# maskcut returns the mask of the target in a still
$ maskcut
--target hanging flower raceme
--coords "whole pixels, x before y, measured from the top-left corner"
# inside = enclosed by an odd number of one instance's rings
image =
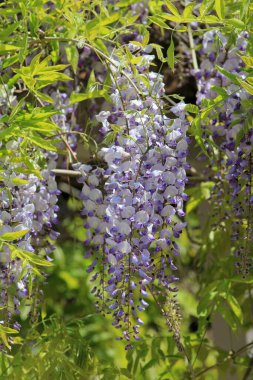
[[[50,254],[54,248],[53,241],[58,237],[52,226],[57,222],[57,195],[59,194],[54,177],[50,171],[55,168],[55,160],[49,160],[47,168],[41,171],[41,178],[34,174],[26,174],[26,170],[17,153],[12,153],[6,158],[1,158],[1,184],[0,201],[1,205],[0,218],[0,230],[1,252],[0,260],[1,272],[1,312],[2,328],[11,326],[18,331],[20,325],[12,319],[15,314],[19,314],[21,304],[30,307],[32,319],[36,318],[37,305],[40,301],[40,292],[36,284],[35,278],[38,274],[37,266],[50,266]],[[19,141],[9,141],[4,148],[11,152],[19,152]],[[8,338],[8,343],[12,343],[12,338]]]
[[[111,111],[102,111],[96,118],[102,125],[101,131],[105,136],[105,141],[112,141],[107,146],[102,148],[98,154],[104,163],[103,167],[92,168],[91,166],[78,164],[73,167],[81,171],[83,184],[82,195],[84,206],[83,214],[87,217],[85,226],[87,233],[85,244],[88,248],[87,256],[93,255],[93,260],[88,268],[88,272],[95,272],[91,281],[98,280],[92,291],[99,299],[98,303],[103,310],[110,309],[114,318],[113,325],[123,330],[123,337],[128,342],[126,348],[131,348],[132,334],[134,339],[138,339],[139,327],[143,322],[139,317],[139,312],[144,311],[148,305],[147,297],[151,294],[161,308],[175,339],[179,344],[179,317],[176,303],[172,295],[176,290],[175,283],[178,279],[175,274],[176,269],[175,258],[180,253],[176,241],[185,225],[182,219],[184,217],[183,204],[187,197],[184,191],[186,180],[187,123],[184,112],[184,106],[182,102],[171,111],[179,116],[172,120],[164,114],[163,103],[164,86],[161,75],[148,70],[153,57],[150,53],[152,49],[148,46],[140,50],[140,46],[130,43],[127,47],[129,54],[136,58],[137,63],[133,69],[122,57],[119,62],[114,56],[114,63],[111,67],[111,97],[113,104]]]
[[[236,46],[230,50],[227,37],[216,31],[209,31],[203,36],[202,62],[199,70],[195,74],[199,88],[197,95],[197,103],[203,107],[210,106],[207,99],[214,99],[219,95],[224,98],[222,102],[218,102],[209,115],[209,125],[203,123],[204,131],[204,138],[211,134],[215,142],[219,145],[220,151],[215,163],[219,165],[220,171],[217,175],[219,182],[215,187],[216,194],[220,194],[218,203],[225,211],[225,218],[231,218],[232,212],[232,238],[237,264],[237,270],[245,276],[248,272],[252,261],[249,256],[252,237],[252,220],[251,211],[253,202],[252,191],[252,157],[253,131],[250,121],[253,115],[246,104],[252,97],[247,91],[234,81],[231,75],[227,77],[217,69],[216,64],[241,79],[245,79],[247,74],[244,69],[244,64],[239,55],[246,51],[248,34],[243,32],[238,37]]]
[[[0,328],[2,336],[7,334],[2,346],[10,345],[13,341],[12,336],[13,329],[18,331],[20,327],[15,317],[25,307],[30,310],[30,321],[34,322],[38,316],[38,307],[41,301],[42,294],[39,283],[43,268],[51,265],[51,254],[54,249],[54,242],[59,234],[53,229],[57,221],[57,215],[59,208],[57,204],[59,192],[53,171],[57,166],[58,155],[54,152],[37,151],[36,158],[31,161],[30,157],[24,154],[22,147],[22,138],[1,143],[1,148],[4,153],[1,157],[0,162],[1,169],[0,200],[1,207],[0,212],[0,237],[1,295],[1,324]],[[16,99],[10,89],[7,100],[4,96],[8,88],[0,94],[0,113],[9,114],[10,105],[15,106]],[[60,119],[55,120],[64,133],[67,128],[63,114],[61,118],[64,125],[60,124]],[[76,142],[68,140],[69,144]]]

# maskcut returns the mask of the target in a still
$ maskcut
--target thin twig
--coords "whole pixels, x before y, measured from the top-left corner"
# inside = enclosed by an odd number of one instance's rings
[[[249,377],[253,369],[253,359],[252,357],[249,363],[249,366],[246,370],[246,371],[242,380],[248,380]]]
[[[80,171],[64,169],[55,169],[51,170],[51,172],[58,176],[65,175],[74,177],[81,176],[81,172]]]
[[[197,59],[195,48],[192,32],[192,30],[190,24],[188,26],[188,34],[190,46],[190,48],[192,56],[192,61],[194,69],[197,70],[199,69]]]
[[[196,374],[195,373],[195,378],[202,376],[202,375],[210,370],[211,370],[221,365],[230,360],[232,360],[234,359],[240,354],[248,349],[252,346],[253,346],[253,342],[251,342],[246,345],[242,347],[232,354],[230,354],[223,360],[211,366],[204,369]]]
[[[190,24],[188,24],[188,34],[190,46],[190,50],[192,55],[192,61],[194,70],[199,70],[195,48],[192,32],[192,30]],[[200,91],[200,86],[197,82],[198,91]]]

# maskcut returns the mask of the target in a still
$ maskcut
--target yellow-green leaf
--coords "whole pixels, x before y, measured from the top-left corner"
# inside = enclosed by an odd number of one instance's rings
[[[0,240],[5,241],[13,241],[21,238],[29,232],[29,229],[25,229],[25,230],[14,231],[12,232],[7,232],[0,236]]]
[[[242,80],[238,79],[238,80],[242,86],[243,87],[247,90],[247,92],[251,94],[252,96],[253,94],[253,86],[250,84]]]
[[[48,151],[52,151],[56,152],[57,151],[57,147],[51,142],[40,137],[36,135],[32,136],[34,137],[28,137],[29,140],[34,144]]]
[[[12,178],[11,181],[13,184],[18,185],[25,185],[29,183],[29,181],[27,180],[16,177],[17,178]]]
[[[233,312],[240,322],[242,325],[243,323],[243,313],[241,307],[239,303],[235,297],[229,293],[230,294],[227,294],[226,300],[231,308]]]
[[[12,257],[18,257],[23,260],[26,260],[35,265],[49,267],[53,266],[54,265],[50,262],[44,259],[39,257],[35,254],[29,251],[17,249],[14,249],[12,252]]]
[[[176,22],[188,22],[186,21],[179,15],[175,16],[176,15],[170,15],[165,13],[161,15],[163,18],[169,21]],[[194,21],[196,20],[192,18],[190,22]],[[171,27],[170,29],[172,29]]]
[[[3,54],[18,50],[20,48],[18,47],[13,45],[1,44],[0,45],[0,54]]]
[[[225,7],[224,0],[215,0],[215,9],[217,14],[220,19],[224,19],[225,15]]]
[[[42,93],[38,91],[32,90],[35,95],[42,100],[48,103],[52,104],[54,101],[50,96],[44,93]]]
[[[79,54],[77,49],[76,46],[66,46],[65,49],[68,61],[69,61],[75,74],[77,73],[77,69],[78,65]]]
[[[151,22],[157,25],[161,28],[172,30],[172,28],[167,25],[160,17],[152,16],[150,16],[149,19]]]
[[[253,57],[243,56],[240,57],[243,61],[248,67],[253,68]]]
[[[192,16],[192,12],[194,8],[195,4],[195,2],[187,4],[183,12],[183,17],[185,18],[190,17]]]
[[[2,332],[6,334],[17,334],[18,332],[18,331],[9,327],[7,327],[3,325],[0,324],[0,332]]]
[[[241,30],[245,29],[246,27],[244,22],[238,19],[234,18],[226,20],[223,21],[228,25],[230,25]]]
[[[96,91],[92,91],[85,93],[72,93],[70,97],[70,104],[76,103],[79,102],[90,99],[102,97],[105,97],[106,93],[106,91],[104,90],[94,90]]]
[[[167,61],[169,66],[174,73],[175,64],[174,49],[174,45],[173,38],[171,38],[171,42],[169,48],[167,50]]]
[[[168,0],[165,0],[165,3],[167,7],[173,15],[177,16],[181,16],[180,15],[177,9],[174,5],[173,3]]]

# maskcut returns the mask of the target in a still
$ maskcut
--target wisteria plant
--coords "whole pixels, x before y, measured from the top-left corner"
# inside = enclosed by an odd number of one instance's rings
[[[168,379],[250,379],[252,375],[252,310],[253,156],[253,74],[252,5],[250,1],[219,0],[189,1],[75,0],[8,0],[0,4],[0,164],[0,289],[0,379]]]

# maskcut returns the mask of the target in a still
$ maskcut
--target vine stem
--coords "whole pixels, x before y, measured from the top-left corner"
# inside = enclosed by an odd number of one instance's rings
[[[197,59],[195,48],[192,32],[191,26],[189,24],[188,27],[188,34],[190,46],[190,48],[192,56],[193,66],[195,70],[198,70],[199,68],[198,64]]]
[[[190,45],[190,49],[192,57],[192,61],[194,70],[199,70],[195,48],[192,32],[192,30],[190,25],[189,23],[187,27],[188,31],[188,36]],[[197,82],[198,91],[200,91],[200,86]]]
[[[65,175],[74,177],[81,176],[81,172],[80,171],[64,169],[55,169],[51,170],[52,173],[58,176]]]

